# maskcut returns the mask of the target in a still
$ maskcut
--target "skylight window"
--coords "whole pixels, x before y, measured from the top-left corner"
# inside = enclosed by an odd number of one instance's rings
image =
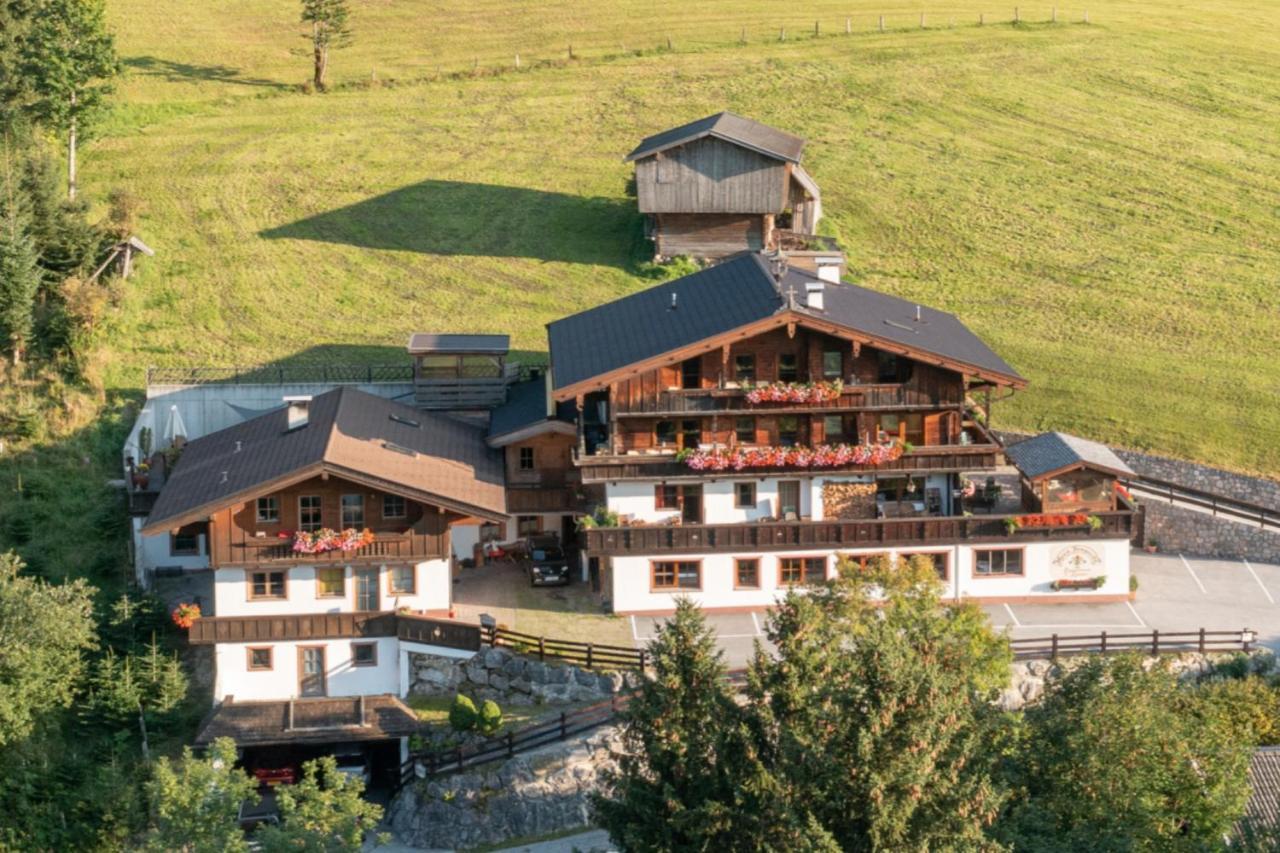
[[[392,421],[415,428],[421,428],[420,422],[409,418],[404,417],[394,413],[390,413],[389,417]]]
[[[418,455],[416,451],[395,443],[388,441],[383,441],[383,447],[388,450],[412,457],[416,457]]]

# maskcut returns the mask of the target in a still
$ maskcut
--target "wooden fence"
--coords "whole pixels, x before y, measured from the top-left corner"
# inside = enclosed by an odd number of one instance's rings
[[[614,695],[610,700],[572,711],[562,711],[554,718],[470,747],[458,747],[447,750],[423,751],[415,753],[400,767],[400,784],[404,785],[416,778],[429,778],[444,772],[452,772],[497,760],[502,760],[592,730],[612,721],[619,710],[625,707],[630,699],[629,695]]]
[[[482,641],[492,647],[505,647],[524,655],[544,661],[550,658],[564,661],[589,668],[620,669],[645,669],[648,653],[642,649],[584,642],[555,639],[527,634],[500,627],[482,626],[481,631]]]
[[[1197,631],[1177,632],[1162,632],[1156,629],[1146,633],[1110,633],[1106,631],[1090,635],[1067,635],[1053,634],[1047,637],[1013,639],[1011,643],[1015,659],[1046,658],[1087,654],[1106,654],[1134,651],[1157,656],[1162,654],[1251,651],[1256,640],[1256,633],[1248,628],[1237,631],[1210,631],[1202,628]]]

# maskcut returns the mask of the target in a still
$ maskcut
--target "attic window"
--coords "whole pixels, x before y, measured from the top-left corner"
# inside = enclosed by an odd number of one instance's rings
[[[404,417],[394,413],[388,414],[391,421],[415,428],[421,428],[420,422],[409,418]]]
[[[418,455],[416,451],[395,443],[387,441],[383,441],[383,447],[388,450],[412,457],[416,457]]]

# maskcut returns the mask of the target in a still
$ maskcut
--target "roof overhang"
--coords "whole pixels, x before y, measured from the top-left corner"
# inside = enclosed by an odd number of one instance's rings
[[[1082,460],[1032,476],[1024,474],[1030,482],[1038,482],[1077,470],[1086,469],[1113,476],[1119,479],[1132,476],[1132,472],[1124,471],[1089,461]],[[1022,473],[1015,462],[1011,464]]]
[[[499,522],[507,520],[505,509],[505,490],[498,486],[499,493],[503,495],[502,508],[484,507],[451,499],[401,483],[383,479],[326,462],[322,462],[297,469],[286,476],[261,483],[196,507],[178,515],[153,520],[149,517],[139,533],[145,536],[158,535],[192,522],[207,520],[212,514],[254,498],[281,490],[316,477],[329,474],[419,502],[434,505],[466,515],[480,517]]]
[[[541,435],[552,434],[576,436],[576,427],[572,424],[564,421],[553,419],[543,421],[498,435],[489,437],[486,441],[490,447],[500,448]]]
[[[1001,373],[945,357],[924,349],[910,347],[899,342],[826,320],[809,313],[790,309],[784,309],[768,317],[682,347],[668,351],[563,387],[553,391],[554,400],[563,401],[603,389],[616,382],[628,379],[643,372],[688,358],[779,327],[802,327],[823,332],[957,372],[996,385],[1020,390],[1027,386],[1027,380],[1019,376]]]
[[[390,695],[238,702],[230,697],[205,717],[194,740],[196,746],[206,746],[219,737],[231,737],[239,747],[246,747],[361,741],[387,740],[412,735],[420,727],[416,714],[397,697]]]
[[[747,143],[740,139],[712,130],[703,130],[659,146],[641,151],[637,150],[626,156],[622,162],[631,162],[644,159],[703,138],[712,137],[777,160],[797,164],[801,161],[798,157],[791,157],[763,147]]]

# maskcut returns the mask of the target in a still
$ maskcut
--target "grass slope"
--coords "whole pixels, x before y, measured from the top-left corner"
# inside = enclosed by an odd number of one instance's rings
[[[395,359],[410,330],[511,330],[520,349],[544,349],[543,322],[644,286],[637,262],[645,250],[621,158],[641,135],[727,107],[808,136],[806,166],[824,188],[825,229],[844,242],[855,281],[956,312],[1032,381],[1032,388],[996,409],[996,425],[1065,429],[1105,440],[1251,470],[1280,474],[1280,303],[1275,272],[1280,266],[1280,65],[1280,8],[1214,0],[1191,6],[1119,1],[1091,10],[1094,23],[916,29],[918,7],[824,2],[789,8],[795,31],[778,43],[774,3],[698,4],[619,2],[606,4],[369,2],[356,5],[357,46],[333,56],[338,80],[410,78],[500,61],[522,48],[549,57],[571,39],[582,60],[501,75],[434,79],[306,96],[289,88],[306,75],[291,3],[113,0],[112,13],[130,71],[107,135],[85,150],[82,175],[92,195],[125,184],[147,200],[142,235],[158,252],[137,274],[107,355],[113,387],[137,388],[146,363],[239,363],[314,355]],[[980,5],[954,3],[929,12],[931,22],[976,19]],[[676,38],[677,51],[622,54],[618,42],[649,47],[661,30]],[[902,30],[867,32],[882,9]],[[823,16],[825,36],[797,35]],[[761,40],[733,45],[744,24]],[[843,36],[846,13],[865,31]],[[1023,18],[1048,18],[1048,9],[1022,9]]]

